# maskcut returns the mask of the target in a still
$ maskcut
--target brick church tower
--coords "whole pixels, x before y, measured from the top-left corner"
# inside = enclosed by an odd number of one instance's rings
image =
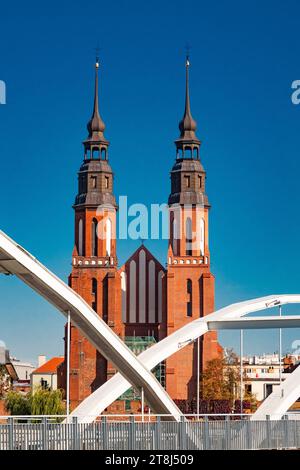
[[[118,267],[116,248],[116,219],[117,207],[113,191],[113,173],[108,160],[109,143],[104,136],[105,125],[99,113],[98,92],[98,62],[96,62],[94,107],[92,116],[88,124],[88,136],[84,143],[84,159],[78,174],[78,191],[75,201],[75,243],[69,284],[101,317],[127,345],[137,354],[188,323],[213,311],[214,307],[214,277],[210,271],[210,258],[208,238],[209,228],[209,204],[205,189],[206,175],[200,159],[200,142],[196,135],[196,124],[191,114],[189,92],[189,62],[187,58],[186,65],[186,92],[184,116],[179,125],[180,135],[175,142],[177,152],[175,162],[171,171],[171,192],[168,203],[169,209],[170,235],[166,268],[162,265],[142,243],[122,266]],[[116,371],[112,364],[108,363],[82,335],[76,328],[72,326],[70,350],[70,400],[72,409],[111,377]],[[173,399],[191,400],[196,397],[197,381],[197,348],[195,344],[190,344],[170,358],[156,367],[153,372]],[[222,353],[214,331],[206,334],[200,345],[200,369],[204,368],[208,361]],[[132,388],[121,396],[109,410],[115,412],[136,412],[140,410],[140,395]],[[59,371],[60,387],[66,388],[66,367],[67,349],[65,341],[65,360]]]
[[[116,229],[116,214],[117,208],[113,190],[113,173],[108,160],[108,152],[109,144],[104,135],[105,125],[99,113],[98,92],[98,74],[99,64],[97,59],[95,67],[95,89],[93,114],[87,126],[88,136],[84,143],[84,159],[78,174],[78,193],[76,197],[74,206],[75,214],[75,244],[72,263],[72,272],[69,278],[69,284],[111,327],[117,334],[122,335],[122,325],[120,316],[121,306],[121,278],[117,268],[116,241],[115,233]],[[71,331],[70,382],[70,399],[73,408],[107,380],[107,371],[109,366],[107,362],[81,334],[76,328],[72,326]]]
[[[209,231],[209,211],[210,207],[205,190],[206,174],[200,159],[200,142],[196,135],[196,123],[191,114],[189,90],[189,59],[187,56],[186,65],[186,90],[184,115],[179,125],[180,137],[175,141],[176,149],[176,159],[171,172],[171,193],[168,200],[170,215],[170,236],[168,254],[167,285],[167,336],[186,324],[213,311],[214,307],[214,277],[210,270],[210,258],[208,237]],[[196,344],[190,344],[167,360],[166,377],[167,390],[172,397],[179,399],[191,399],[195,397],[197,385],[196,380],[197,355]],[[217,336],[215,332],[209,332],[201,339],[200,360],[202,370],[208,361],[220,353],[220,347],[217,342]]]

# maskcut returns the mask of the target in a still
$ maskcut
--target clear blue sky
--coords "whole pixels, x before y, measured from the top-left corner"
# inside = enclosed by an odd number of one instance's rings
[[[210,243],[213,271],[216,277],[216,303],[218,307],[232,302],[273,293],[299,292],[299,261],[300,201],[299,190],[300,108],[291,103],[291,82],[300,78],[299,39],[300,6],[298,1],[214,1],[190,1],[189,5],[176,1],[154,2],[127,1],[41,2],[2,3],[0,15],[0,79],[7,83],[7,104],[0,107],[1,209],[1,228],[32,252],[44,263],[65,280],[69,272],[73,245],[73,202],[77,187],[77,172],[83,157],[81,141],[86,137],[86,126],[92,106],[94,49],[100,43],[103,68],[101,79],[101,111],[107,126],[106,136],[111,142],[110,159],[115,175],[116,195],[128,195],[130,202],[165,202],[169,193],[169,174],[175,155],[174,139],[178,136],[178,122],[183,114],[184,88],[184,45],[191,43],[191,97],[193,114],[198,123],[198,134],[202,141],[201,155],[207,174],[207,190],[212,206],[210,221]],[[0,277],[0,339],[4,339],[12,353],[20,358],[34,360],[38,354],[56,355],[62,352],[63,320],[57,312],[17,280]],[[246,333],[245,350],[252,353],[272,352],[278,349],[276,331]],[[137,243],[122,241],[117,249],[121,263],[136,249]],[[161,261],[165,262],[166,242],[155,241],[146,244]],[[238,348],[238,333],[227,333],[220,336],[223,345]],[[300,330],[284,331],[284,350],[290,349],[292,340],[300,338]]]

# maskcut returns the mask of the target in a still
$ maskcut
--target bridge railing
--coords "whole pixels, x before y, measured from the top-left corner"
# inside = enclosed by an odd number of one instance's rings
[[[169,420],[167,415],[153,415],[145,417],[143,422],[140,415],[107,415],[92,423],[78,423],[77,418],[70,418],[69,423],[62,423],[66,416],[30,416],[0,417],[0,450],[74,450],[78,449],[97,450],[206,450],[255,449],[300,449],[300,420],[297,415],[286,415],[283,419],[273,420],[251,421],[248,414],[238,417],[234,415],[204,415],[191,419],[191,415],[185,417],[179,422]]]

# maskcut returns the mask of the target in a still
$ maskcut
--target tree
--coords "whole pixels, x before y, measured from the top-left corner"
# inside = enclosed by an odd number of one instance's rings
[[[33,392],[23,395],[19,392],[9,392],[6,398],[6,409],[9,411],[11,415],[61,415],[65,414],[65,409],[63,401],[62,390],[45,390],[39,387]]]
[[[10,379],[5,365],[1,364],[0,367],[0,399],[4,398],[4,397],[9,390],[11,386]]]
[[[19,392],[14,391],[10,391],[7,395],[5,400],[5,404],[7,411],[9,411],[11,415],[30,415],[31,413],[29,401],[27,395],[23,395]]]
[[[208,400],[228,400],[232,409],[235,409],[235,402],[241,398],[240,370],[239,359],[233,350],[227,350],[226,355],[222,358],[215,358],[208,362],[207,366],[202,375],[201,386],[201,390],[202,398]],[[256,400],[253,394],[245,390],[243,392],[243,400],[249,402],[251,406],[251,408],[256,407]],[[247,381],[247,376],[244,370],[243,380]]]
[[[65,412],[65,408],[63,402],[62,390],[49,390],[41,388],[37,388],[33,393],[31,393],[29,398],[31,410],[31,415],[63,415]]]

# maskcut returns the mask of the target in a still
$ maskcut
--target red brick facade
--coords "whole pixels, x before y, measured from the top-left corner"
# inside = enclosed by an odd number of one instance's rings
[[[165,269],[143,245],[134,253],[122,267],[118,269],[115,233],[117,209],[113,193],[113,175],[108,162],[108,143],[103,135],[104,125],[98,110],[98,78],[96,73],[96,86],[94,112],[88,127],[90,137],[84,142],[85,158],[79,172],[79,189],[75,204],[75,243],[72,272],[69,278],[69,283],[120,337],[151,336],[158,341],[195,319],[206,315],[214,310],[214,277],[210,271],[210,257],[208,241],[209,227],[208,215],[210,207],[205,192],[205,173],[199,157],[200,142],[195,135],[195,123],[190,115],[188,89],[188,68],[187,64],[187,90],[185,115],[180,124],[181,135],[176,142],[177,157],[171,172],[171,193],[169,198],[170,216],[170,238]],[[106,381],[115,373],[115,369],[89,343],[76,328],[71,327],[70,387],[71,404],[73,408]],[[193,399],[196,394],[196,381],[197,353],[195,344],[191,344],[166,361],[166,388],[172,399]],[[208,333],[201,341],[201,370],[205,367],[206,362],[220,353],[216,333]],[[115,403],[111,409],[117,412],[124,411],[124,403]],[[61,384],[65,389],[65,365],[60,372]],[[99,214],[98,206],[105,207]]]

